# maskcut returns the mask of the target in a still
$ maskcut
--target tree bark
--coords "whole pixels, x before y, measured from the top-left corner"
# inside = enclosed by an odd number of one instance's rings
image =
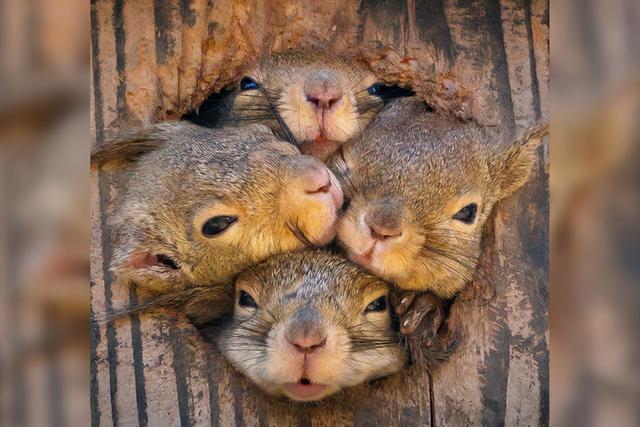
[[[233,82],[260,55],[300,46],[322,45],[367,64],[383,82],[408,85],[438,110],[515,132],[549,111],[549,9],[547,0],[381,0],[302,2],[290,0],[223,1],[219,0],[96,0],[91,3],[92,39],[92,131],[95,144],[120,131],[177,118],[194,109],[210,94]],[[169,312],[133,316],[106,326],[92,325],[91,366],[91,400],[93,425],[276,425],[299,424],[330,425],[481,425],[548,425],[548,143],[543,144],[530,182],[520,191],[498,205],[486,228],[481,268],[490,281],[471,284],[454,306],[464,332],[462,348],[430,377],[426,370],[415,366],[388,378],[356,387],[317,405],[302,406],[265,396],[217,355],[184,320]],[[110,253],[110,235],[104,219],[111,213],[121,187],[117,173],[106,168],[93,173],[91,284],[92,314],[97,317],[120,302],[135,301],[135,291],[116,286],[106,268]]]

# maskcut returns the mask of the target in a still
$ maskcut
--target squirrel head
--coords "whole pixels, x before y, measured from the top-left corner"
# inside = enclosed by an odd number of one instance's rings
[[[468,282],[472,280],[480,253],[480,243],[483,225],[496,202],[512,193],[525,183],[535,160],[537,147],[548,125],[535,125],[513,142],[499,144],[484,128],[431,112],[420,99],[405,98],[396,101],[379,114],[362,136],[349,142],[328,163],[342,182],[347,207],[339,221],[338,240],[352,260],[405,290],[429,290],[444,298],[450,298]]]
[[[389,284],[337,255],[321,250],[305,250],[276,256],[246,270],[235,280],[235,306],[231,320],[218,330],[215,326],[204,332],[236,368],[268,393],[285,396],[293,400],[304,401],[319,400],[344,388],[393,373],[401,369],[406,359],[406,353],[399,343],[399,334],[394,330],[391,310],[388,302]]]
[[[120,278],[135,280],[145,289],[161,293],[191,287],[229,282],[240,270],[273,254],[300,248],[307,244],[322,245],[331,241],[335,235],[336,210],[342,203],[341,189],[333,174],[318,159],[300,154],[297,148],[275,137],[267,127],[260,125],[223,129],[209,129],[182,122],[160,124],[132,134],[116,142],[97,149],[92,155],[93,163],[118,163],[128,171],[124,195],[111,218],[111,225],[115,235],[111,268]]]
[[[231,119],[240,122],[259,122],[267,124],[278,132],[284,126],[275,119],[274,110],[289,130],[299,145],[302,152],[323,159],[336,150],[341,144],[362,131],[383,105],[382,98],[384,86],[376,83],[376,77],[366,68],[353,60],[349,61],[325,50],[304,49],[287,51],[266,57],[240,80],[231,107]]]

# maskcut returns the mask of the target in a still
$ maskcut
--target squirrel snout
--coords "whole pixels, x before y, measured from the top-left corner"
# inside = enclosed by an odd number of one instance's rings
[[[287,342],[299,352],[306,354],[313,353],[326,345],[327,337],[322,324],[320,315],[312,306],[306,305],[297,310],[289,325],[285,334]]]
[[[403,231],[402,228],[402,210],[396,206],[396,203],[386,202],[375,205],[365,214],[364,221],[369,228],[370,233],[373,238],[381,241],[387,239],[401,236]]]
[[[302,178],[302,187],[306,194],[328,193],[330,191],[332,184],[327,170],[311,170],[306,172]]]
[[[306,95],[306,100],[312,105],[314,109],[319,110],[328,110],[338,103],[342,98],[342,94],[335,95],[328,93],[321,93],[313,95]]]
[[[384,240],[390,238],[397,237],[402,235],[402,229],[398,227],[388,227],[372,224],[366,223],[369,227],[371,235],[374,239],[379,240]]]
[[[329,195],[332,202],[336,208],[342,207],[343,199],[342,192],[337,182],[331,178],[331,173],[321,162],[309,157],[309,161],[304,164],[300,165],[300,175],[294,181],[294,186],[298,188],[298,192],[302,191],[303,194],[312,197]]]
[[[287,341],[299,352],[305,354],[309,354],[313,353],[326,345],[327,340],[325,336],[314,336],[310,337],[298,337],[291,339],[287,336]]]
[[[329,110],[340,102],[343,96],[343,90],[337,84],[338,78],[333,71],[326,70],[319,70],[310,74],[307,78],[303,86],[304,93],[306,101],[317,111]]]

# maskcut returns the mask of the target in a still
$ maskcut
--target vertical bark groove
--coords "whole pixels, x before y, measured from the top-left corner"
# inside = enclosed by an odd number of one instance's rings
[[[99,143],[122,130],[178,117],[196,108],[208,95],[231,83],[260,54],[319,44],[367,64],[384,82],[410,85],[438,111],[513,131],[548,111],[548,3],[544,0],[450,0],[414,1],[368,0],[347,2],[330,0],[311,6],[292,0],[148,0],[149,11],[132,0],[91,0],[91,34],[94,143]],[[192,425],[209,422],[213,425],[473,425],[548,424],[548,255],[548,219],[548,175],[541,156],[531,181],[522,191],[499,204],[489,227],[483,268],[492,274],[496,294],[485,303],[472,298],[474,293],[487,293],[486,284],[475,283],[454,307],[462,314],[465,343],[448,363],[431,373],[414,365],[398,375],[358,386],[320,404],[303,406],[268,397],[237,373],[184,323],[185,319],[166,313],[143,314],[102,328],[91,323],[91,395],[92,425]],[[123,187],[111,170],[100,170],[94,178],[91,307],[92,319],[112,310],[115,303],[135,300],[137,294],[117,289],[108,271],[112,237],[106,221]]]

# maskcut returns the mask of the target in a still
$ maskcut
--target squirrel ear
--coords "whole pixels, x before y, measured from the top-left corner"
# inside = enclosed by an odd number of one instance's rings
[[[94,148],[91,153],[91,165],[100,165],[107,162],[118,162],[122,163],[135,161],[140,156],[163,146],[166,141],[159,133],[157,128],[152,127],[150,128],[128,134],[115,140],[109,141]]]
[[[143,274],[153,268],[162,268],[168,272],[180,270],[180,265],[178,261],[169,255],[161,253],[153,253],[146,249],[138,247],[131,250],[122,250],[114,260],[111,267],[116,271],[123,273]]]
[[[170,255],[171,251],[162,250],[156,243],[151,246],[147,243],[145,237],[149,229],[156,227],[152,218],[141,215],[119,217],[117,222],[113,224],[115,231],[113,251],[110,263],[110,270],[122,277],[137,278],[164,276],[177,272],[181,269],[180,263]],[[129,210],[136,210],[135,206],[129,206]]]
[[[163,292],[170,288],[169,284],[175,282],[183,276],[179,262],[174,258],[165,254],[152,252],[146,249],[139,247],[135,248],[117,248],[111,263],[110,269],[116,276],[120,280],[134,281],[138,283],[148,290]]]
[[[150,252],[143,249],[137,249],[129,253],[127,260],[122,265],[122,267],[130,269],[146,269],[150,267],[161,266],[174,270],[178,270],[180,268],[176,260],[169,256],[164,254],[153,254]]]
[[[503,198],[509,195],[521,187],[528,179],[536,154],[536,149],[540,145],[543,136],[549,132],[549,124],[547,120],[541,122],[537,122],[531,126],[514,140],[509,147],[497,150],[491,157],[489,167],[494,185],[499,194],[499,198]]]

